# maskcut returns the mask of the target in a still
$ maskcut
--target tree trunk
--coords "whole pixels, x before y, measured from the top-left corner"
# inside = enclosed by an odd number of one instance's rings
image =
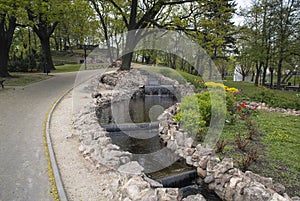
[[[121,65],[120,70],[130,70],[134,49],[135,48],[137,43],[137,39],[135,35],[136,30],[135,32],[134,30],[132,31],[127,32],[125,48],[125,53],[122,57],[122,67]]]
[[[259,65],[257,61],[256,63],[256,69],[255,82],[255,86],[258,86],[260,73],[261,69],[261,64]]]
[[[212,78],[212,61],[213,60],[209,59],[209,80],[213,79]]]
[[[122,65],[120,69],[121,70],[130,70],[132,60],[133,54],[133,52],[129,52],[131,53],[128,53],[122,56]]]
[[[3,14],[0,19],[1,19],[0,24],[0,77],[6,77],[10,76],[8,72],[8,68],[9,52],[12,42],[14,33],[16,26],[16,18],[14,17],[9,17],[8,20],[8,25],[7,27],[6,16],[7,15]]]
[[[266,84],[266,78],[267,70],[268,66],[266,65],[263,69],[263,74],[262,81],[262,85],[265,86]]]
[[[7,49],[7,45],[6,47],[3,43],[2,37],[0,40],[0,77],[7,77],[9,76],[8,69],[8,64],[9,56],[8,52],[9,52]]]
[[[279,89],[281,88],[281,82],[282,72],[281,74],[282,66],[283,59],[282,56],[279,60],[277,72],[277,83],[276,88]]]
[[[42,46],[43,56],[45,60],[43,60],[47,63],[45,63],[45,67],[48,73],[49,72],[51,71],[49,70],[55,70],[55,68],[53,64],[51,52],[50,43],[50,37],[43,37],[45,38],[40,37],[41,44]]]

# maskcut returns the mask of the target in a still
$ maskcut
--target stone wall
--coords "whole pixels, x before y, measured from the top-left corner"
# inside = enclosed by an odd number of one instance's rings
[[[213,149],[208,147],[205,147],[200,144],[193,146],[193,140],[187,133],[180,129],[178,124],[172,119],[178,110],[178,103],[164,111],[164,113],[159,117],[160,123],[159,128],[161,137],[170,149],[171,149],[180,156],[186,159],[186,163],[195,167],[199,176],[201,181],[208,185],[209,189],[214,191],[221,199],[229,201],[262,201],[266,200],[271,201],[284,201],[299,200],[299,197],[290,198],[285,192],[285,187],[278,183],[273,182],[272,178],[263,177],[249,171],[244,172],[234,167],[232,158],[225,158],[221,160],[217,157]]]
[[[143,168],[136,162],[131,160],[131,153],[123,151],[111,142],[111,138],[107,137],[107,133],[104,129],[100,127],[96,115],[96,109],[110,103],[112,100],[117,101],[130,98],[132,94],[139,91],[146,83],[147,75],[143,74],[140,71],[132,69],[129,74],[128,71],[124,71],[105,74],[95,80],[91,83],[98,83],[97,89],[92,95],[94,102],[88,105],[75,117],[74,126],[76,133],[79,137],[80,143],[79,151],[82,153],[83,157],[98,169],[105,167],[107,172],[113,172],[114,177],[109,181],[100,181],[110,183],[113,189],[106,188],[107,200],[122,200],[126,201],[147,200],[167,200],[171,201],[182,200],[181,192],[175,188],[164,188],[158,183],[146,177],[143,173]],[[213,149],[201,146],[202,145],[193,146],[193,139],[189,137],[187,133],[180,129],[173,117],[177,112],[178,105],[174,105],[165,111],[159,118],[160,124],[159,130],[161,134],[161,138],[167,143],[167,147],[171,149],[180,156],[186,159],[187,163],[197,168],[197,172],[201,181],[207,184],[209,188],[213,190],[224,200],[259,200],[268,200],[272,201],[289,200],[297,200],[297,198],[290,199],[284,192],[284,186],[274,183],[271,178],[261,177],[251,172],[243,172],[233,167],[233,163],[232,159],[228,158],[220,160],[216,156]],[[175,81],[160,75],[159,79],[162,84],[173,85],[177,91],[182,96],[189,94],[194,90],[190,84],[182,85]],[[183,199],[184,201],[205,200],[202,195],[194,195]]]
[[[131,153],[123,151],[116,145],[112,144],[111,138],[106,134],[108,134],[99,124],[96,115],[96,109],[110,103],[112,101],[120,101],[128,98],[128,96],[138,90],[140,86],[145,85],[145,77],[136,70],[131,70],[131,73],[124,71],[105,74],[95,80],[91,81],[91,83],[98,83],[98,89],[92,94],[93,102],[86,106],[78,113],[74,119],[74,125],[75,133],[72,134],[79,136],[80,145],[79,150],[83,157],[93,165],[97,169],[101,170],[106,169],[105,171],[113,173],[114,177],[112,177],[110,181],[101,181],[101,182],[111,184],[112,188],[106,188],[107,200],[113,200],[134,201],[138,200],[145,201],[178,201],[182,200],[182,196],[180,190],[176,188],[163,188],[161,184],[147,177],[143,172],[143,167],[139,165],[136,161],[131,161]],[[167,78],[160,77],[161,82],[169,84],[176,84],[178,90],[186,86],[180,85],[174,81]],[[187,89],[184,92],[193,91],[192,85],[186,85]],[[117,85],[122,85],[122,90],[117,90],[119,89]]]

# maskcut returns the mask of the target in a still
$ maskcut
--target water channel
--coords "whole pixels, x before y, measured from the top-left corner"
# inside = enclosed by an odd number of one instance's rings
[[[145,173],[150,177],[162,183],[166,187],[174,187],[181,188],[184,196],[185,197],[191,194],[202,193],[209,200],[217,201],[221,200],[213,193],[209,192],[206,188],[202,188],[195,184],[196,173],[194,169],[186,165],[184,159],[181,159],[168,149],[164,145],[158,134],[158,124],[157,117],[166,109],[172,105],[177,101],[175,97],[168,95],[146,95],[142,96],[134,96],[130,100],[114,103],[103,108],[97,111],[97,115],[100,125],[108,131],[113,143],[119,146],[122,150],[127,151],[133,154],[133,160],[138,161],[144,168]]]

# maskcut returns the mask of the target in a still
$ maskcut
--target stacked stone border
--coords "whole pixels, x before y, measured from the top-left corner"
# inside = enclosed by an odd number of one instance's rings
[[[92,164],[95,168],[105,172],[108,174],[112,172],[117,176],[112,177],[113,188],[104,190],[107,195],[107,200],[115,200],[134,201],[138,200],[145,201],[152,200],[163,201],[192,201],[196,200],[201,201],[205,200],[201,194],[193,195],[183,199],[180,190],[176,188],[163,188],[161,184],[147,177],[143,172],[143,168],[135,161],[131,160],[131,153],[123,151],[116,145],[114,145],[104,129],[100,127],[96,114],[96,109],[110,103],[114,97],[118,97],[120,102],[124,98],[128,98],[128,94],[132,94],[132,89],[136,90],[141,86],[145,85],[145,79],[138,71],[130,70],[134,73],[121,84],[126,87],[119,91],[114,88],[117,82],[122,82],[122,77],[128,74],[126,71],[113,73],[106,77],[105,83],[100,82],[104,76],[91,81],[91,83],[98,83],[98,90],[92,94],[93,100],[89,105],[86,105],[80,113],[75,116],[74,123],[75,135],[79,136],[80,145],[79,150],[83,157]],[[248,201],[256,200],[281,201],[300,201],[298,197],[290,198],[285,192],[284,186],[273,182],[271,178],[262,177],[249,171],[244,173],[238,169],[233,167],[233,160],[230,158],[226,158],[221,161],[215,154],[213,149],[199,145],[193,148],[193,139],[189,137],[187,133],[180,129],[178,124],[173,119],[178,109],[178,103],[166,110],[159,118],[160,124],[159,128],[160,136],[170,149],[174,151],[181,157],[185,158],[187,163],[197,168],[197,172],[200,179],[223,200]],[[176,81],[161,76],[159,79],[166,84],[172,84],[178,91],[183,92],[182,96],[189,95],[193,88],[191,84],[181,85]]]
[[[225,158],[221,160],[217,157],[213,149],[209,147],[203,146],[200,144],[193,146],[193,139],[189,136],[187,132],[183,131],[173,117],[178,112],[179,104],[175,104],[166,110],[164,112],[159,118],[160,122],[159,126],[160,136],[167,145],[167,146],[181,157],[185,158],[186,163],[197,168],[197,173],[201,181],[207,185],[209,189],[214,191],[222,200],[231,201],[250,201],[254,200],[259,201],[292,201],[300,200],[299,196],[291,198],[285,193],[285,187],[278,183],[274,183],[272,178],[263,177],[250,171],[243,172],[237,168],[234,167],[232,158]]]
[[[205,200],[202,195],[193,196],[183,199],[181,192],[178,188],[165,188],[159,183],[147,177],[143,172],[143,167],[139,165],[136,161],[131,161],[132,155],[131,153],[123,151],[116,145],[112,144],[111,138],[106,134],[108,134],[99,124],[96,114],[96,109],[100,108],[108,104],[116,97],[121,98],[117,101],[128,98],[128,94],[132,94],[132,89],[136,90],[140,86],[145,85],[145,80],[144,78],[137,80],[141,76],[138,71],[134,71],[130,78],[126,79],[124,85],[129,87],[119,91],[114,89],[114,85],[127,73],[126,71],[114,73],[107,77],[105,82],[111,84],[105,84],[98,82],[106,75],[103,75],[90,82],[93,83],[99,83],[98,90],[92,94],[93,101],[84,107],[81,112],[74,117],[74,125],[75,135],[79,137],[80,144],[79,151],[87,161],[88,161],[97,169],[108,174],[112,173],[117,176],[112,177],[110,183],[112,183],[111,189],[106,189],[107,200],[138,201],[167,201],[194,200],[194,198],[201,201]],[[182,90],[186,93],[188,91],[194,91],[191,85],[182,86],[175,81],[166,78],[160,77],[165,83],[176,85],[179,92],[182,88],[190,88],[190,90]]]

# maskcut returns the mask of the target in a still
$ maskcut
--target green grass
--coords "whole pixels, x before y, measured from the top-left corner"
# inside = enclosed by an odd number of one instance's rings
[[[268,155],[272,158],[281,162],[285,164],[289,167],[299,172],[300,172],[300,137],[299,133],[300,129],[300,117],[297,116],[285,115],[277,113],[265,112],[260,112],[260,114],[256,120],[260,128],[264,135],[262,139],[264,144],[268,145],[267,150]]]
[[[252,146],[259,152],[259,160],[249,167],[250,170],[263,176],[272,177],[275,181],[283,184],[287,189],[288,194],[294,196],[300,196],[299,188],[300,190],[300,137],[299,133],[300,127],[300,117],[298,116],[286,115],[279,113],[260,111],[257,116],[252,117],[254,121],[257,124],[260,134],[253,139]],[[242,137],[246,135],[246,127],[244,121],[238,121],[233,125],[225,125],[221,137],[228,140],[229,144],[225,147],[223,156],[232,157],[235,162],[241,157],[243,153],[237,151],[234,141],[236,133],[241,133]]]
[[[81,68],[82,64],[67,64],[65,65],[55,66],[56,70],[51,71],[51,73],[55,73],[68,72],[72,72],[77,71]]]
[[[80,54],[65,52],[59,52],[55,51],[53,52],[52,53],[52,59],[54,64],[78,64],[80,60],[84,58],[84,56]]]
[[[239,89],[241,93],[238,97],[241,100],[249,101],[264,102],[268,105],[272,107],[288,108],[293,109],[300,110],[300,93],[298,92],[290,91],[274,90],[259,86],[257,88],[253,83],[243,82],[239,82],[227,81],[223,83],[230,87],[234,87]]]
[[[11,86],[24,86],[32,83],[37,82],[50,78],[50,76],[45,75],[47,74],[37,73],[26,73],[12,72],[10,73],[12,77],[10,78],[6,78],[6,80],[4,83],[4,85]]]
[[[183,71],[177,70],[177,72],[179,72],[185,79],[196,87],[197,87],[197,81],[202,80],[202,79],[201,77],[190,74]]]
[[[152,71],[162,75],[166,77],[168,77],[172,79],[176,80],[181,84],[185,84],[187,80],[179,73],[175,70],[167,67],[160,67],[148,66],[144,67],[144,66],[141,67],[137,65],[138,68]]]

